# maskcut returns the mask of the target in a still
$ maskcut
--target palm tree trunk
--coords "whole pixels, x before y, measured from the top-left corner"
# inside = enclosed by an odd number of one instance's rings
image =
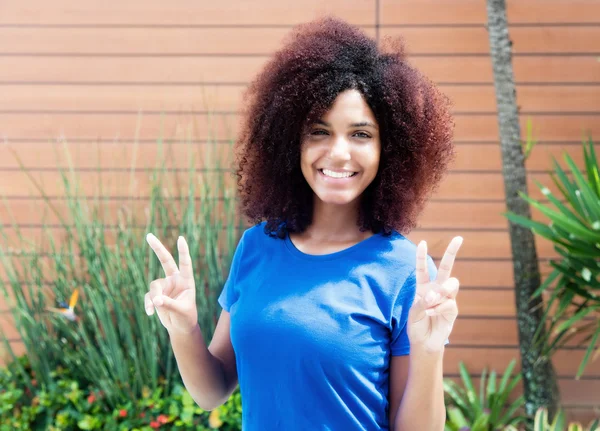
[[[519,343],[521,358],[524,393],[526,400],[526,414],[533,415],[538,407],[546,406],[553,415],[558,405],[559,393],[554,369],[550,359],[538,360],[542,355],[541,348],[535,348],[533,337],[541,322],[543,310],[541,296],[533,300],[529,300],[540,284],[540,275],[533,233],[530,229],[509,222],[509,230],[512,250]],[[518,190],[527,193],[526,175],[521,140],[512,63],[512,43],[509,38],[505,0],[487,0],[488,27],[496,97],[506,202],[507,209],[525,217],[531,217],[529,204],[518,195]]]

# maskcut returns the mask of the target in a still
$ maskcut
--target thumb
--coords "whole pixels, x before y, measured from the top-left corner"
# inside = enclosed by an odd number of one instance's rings
[[[154,305],[157,307],[158,311],[169,311],[173,312],[180,313],[184,311],[182,301],[177,301],[169,297],[170,296],[161,295],[154,298],[153,301]]]
[[[425,311],[426,309],[425,303],[423,299],[420,295],[416,295],[412,305],[409,311],[409,315],[408,319],[410,323],[415,323],[423,319],[426,315]]]

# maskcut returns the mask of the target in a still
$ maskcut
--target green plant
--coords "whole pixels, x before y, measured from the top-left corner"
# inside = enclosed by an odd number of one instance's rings
[[[464,363],[460,362],[459,365],[463,388],[455,382],[444,378],[444,388],[446,396],[447,414],[446,431],[470,430],[475,431],[490,431],[500,429],[509,425],[518,425],[524,421],[525,417],[517,414],[524,404],[524,397],[520,396],[508,406],[509,397],[521,378],[520,374],[510,377],[517,361],[513,359],[509,364],[500,381],[498,383],[496,373],[493,369],[487,378],[487,369],[482,372],[478,394],[475,388],[472,379]]]
[[[544,344],[544,355],[549,355],[578,335],[580,344],[588,343],[587,349],[578,369],[576,377],[580,377],[592,356],[600,336],[600,282],[598,278],[600,271],[600,175],[593,143],[590,138],[588,148],[583,141],[585,174],[578,168],[568,154],[564,152],[564,157],[574,179],[570,179],[567,174],[553,157],[554,173],[550,176],[566,202],[563,204],[548,188],[536,181],[537,186],[557,209],[553,209],[535,200],[523,193],[519,195],[551,220],[548,225],[522,217],[510,212],[503,214],[511,221],[529,228],[536,234],[553,242],[554,248],[561,258],[550,262],[553,270],[532,296],[536,297],[548,290],[550,294],[545,309],[543,322],[550,317],[549,330],[546,337],[540,336],[542,325],[536,337],[536,342]]]
[[[536,411],[533,431],[599,431],[600,420],[597,419],[590,423],[587,428],[584,429],[580,422],[570,423],[565,429],[566,423],[566,419],[563,411],[559,410],[551,423],[549,422],[547,409],[541,408]],[[508,427],[503,431],[517,431],[517,429],[513,427]]]
[[[91,384],[84,386],[73,378],[69,370],[60,367],[52,372],[55,384],[48,388],[43,388],[36,384],[31,392],[16,369],[18,365],[14,363],[0,370],[0,431],[25,430],[55,431],[62,430],[148,430],[158,429],[210,431],[208,430],[237,431],[241,430],[241,400],[239,390],[235,391],[227,402],[210,413],[198,407],[185,388],[179,383],[174,384],[170,394],[166,394],[162,385],[153,390],[145,386],[138,398],[120,402],[116,406],[111,406],[102,390]],[[35,377],[25,356],[18,358],[19,365],[27,370],[30,378],[35,381]]]
[[[104,223],[101,203],[106,202],[101,188],[93,201],[80,193],[78,180],[70,163],[70,177],[61,170],[69,214],[66,219],[56,208],[37,181],[30,175],[15,151],[14,156],[59,220],[66,239],[58,246],[50,228],[43,224],[45,246],[32,245],[27,252],[6,253],[9,249],[23,250],[27,242],[14,220],[13,227],[20,237],[20,244],[10,245],[1,224],[0,231],[5,241],[0,248],[0,257],[9,281],[0,280],[0,288],[11,305],[11,313],[27,352],[37,385],[51,392],[57,383],[54,371],[58,368],[66,369],[80,386],[94,385],[103,392],[108,404],[114,407],[125,401],[140,398],[146,387],[155,392],[159,387],[168,396],[179,378],[167,333],[156,318],[149,318],[144,311],[143,297],[151,280],[164,276],[161,266],[144,239],[146,232],[152,232],[176,253],[175,240],[180,234],[186,237],[193,258],[197,289],[198,317],[206,341],[211,339],[220,309],[217,303],[243,224],[236,207],[235,189],[224,180],[231,171],[222,169],[215,142],[203,144],[203,162],[207,166],[208,152],[213,147],[215,161],[211,167],[198,173],[194,166],[194,156],[189,157],[188,181],[174,188],[171,183],[180,179],[165,166],[162,142],[159,141],[159,160],[163,160],[152,173],[150,197],[144,211],[133,212],[134,182],[130,188],[129,201],[118,212],[119,223],[113,228]],[[19,363],[6,338],[2,336],[9,361],[15,364],[15,372],[20,375],[29,391],[36,390],[30,374]],[[74,316],[49,312],[55,301],[66,300],[76,290],[81,295],[73,310]],[[135,159],[130,170],[135,172]]]

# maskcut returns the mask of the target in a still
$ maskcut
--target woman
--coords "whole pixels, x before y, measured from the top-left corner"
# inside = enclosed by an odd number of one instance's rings
[[[442,384],[444,348],[458,312],[456,302],[459,282],[449,276],[462,238],[452,239],[437,271],[423,241],[417,246],[403,236],[413,228],[429,195],[437,187],[453,156],[452,125],[448,101],[429,80],[407,64],[401,42],[389,53],[379,52],[377,44],[357,28],[329,16],[295,28],[278,52],[246,90],[243,128],[236,144],[237,173],[242,209],[255,226],[245,231],[236,249],[229,275],[219,299],[223,311],[208,349],[198,326],[191,258],[184,238],[178,238],[179,266],[152,233],[146,239],[162,263],[167,277],[152,282],[144,303],[149,315],[155,311],[168,331],[183,381],[195,401],[207,411],[224,403],[239,383],[243,402],[243,430],[287,430],[443,430],[445,415]]]

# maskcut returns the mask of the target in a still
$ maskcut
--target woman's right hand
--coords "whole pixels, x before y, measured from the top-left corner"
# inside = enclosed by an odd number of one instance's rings
[[[158,239],[150,232],[146,237],[148,243],[160,261],[165,273],[166,277],[154,280],[150,284],[149,292],[145,294],[144,302],[146,313],[151,316],[156,311],[161,322],[170,334],[189,334],[196,328],[198,321],[194,278],[191,259],[188,246],[184,238],[180,236],[177,242],[179,254],[179,268],[170,253]]]

